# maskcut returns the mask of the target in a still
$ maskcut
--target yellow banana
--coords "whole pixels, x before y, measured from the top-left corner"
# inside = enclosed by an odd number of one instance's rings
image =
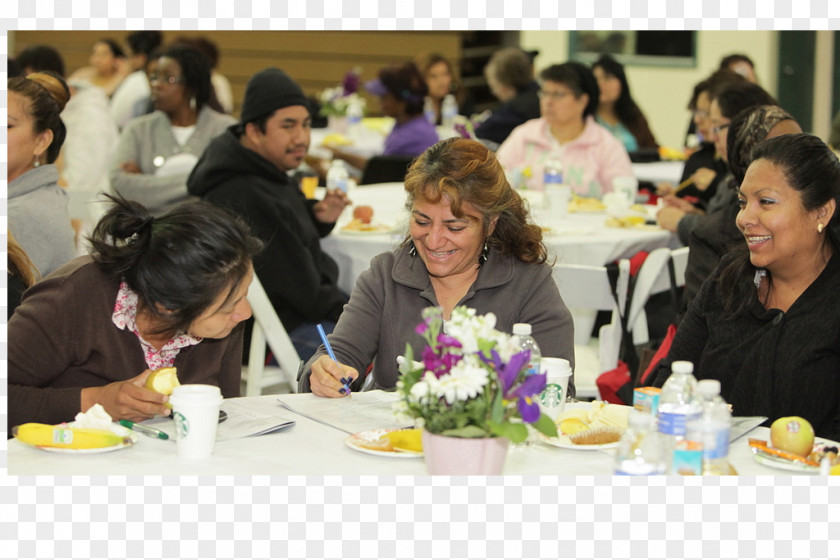
[[[88,449],[109,447],[130,442],[130,438],[121,436],[111,431],[94,429],[71,428],[66,426],[35,423],[27,423],[13,428],[13,435],[23,442],[34,446],[73,449]]]

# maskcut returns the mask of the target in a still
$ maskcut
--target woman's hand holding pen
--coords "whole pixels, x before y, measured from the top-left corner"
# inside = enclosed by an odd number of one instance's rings
[[[317,396],[335,398],[349,396],[348,386],[358,377],[358,373],[354,368],[347,366],[341,364],[326,355],[321,355],[313,364],[311,369],[310,382],[311,392]]]

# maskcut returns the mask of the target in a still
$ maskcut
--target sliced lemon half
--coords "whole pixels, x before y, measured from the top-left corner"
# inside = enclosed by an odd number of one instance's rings
[[[165,395],[171,395],[175,387],[180,385],[177,375],[177,368],[173,367],[167,367],[152,371],[145,383],[145,387]]]

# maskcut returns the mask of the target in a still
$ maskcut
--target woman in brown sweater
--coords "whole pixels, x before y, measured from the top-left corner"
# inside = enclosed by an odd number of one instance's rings
[[[92,255],[74,259],[28,290],[8,325],[9,427],[26,422],[56,423],[71,420],[97,402],[115,419],[141,420],[169,413],[165,396],[143,387],[151,369],[176,366],[181,383],[217,384],[225,397],[238,397],[241,371],[242,323],[252,315],[245,296],[253,274],[252,257],[262,246],[242,222],[220,208],[204,203],[187,203],[156,219],[137,203],[114,198],[116,204],[104,215],[91,236]]]

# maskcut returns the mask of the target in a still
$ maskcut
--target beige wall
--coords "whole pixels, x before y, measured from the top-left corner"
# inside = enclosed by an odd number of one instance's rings
[[[759,81],[771,94],[776,95],[776,70],[778,58],[777,31],[699,31],[697,38],[697,66],[693,68],[627,66],[626,71],[634,98],[643,110],[656,137],[660,144],[675,147],[682,145],[690,117],[686,107],[695,84],[717,68],[720,58],[737,51],[746,54],[755,62]],[[536,61],[537,70],[555,63],[561,63],[568,59],[569,32],[565,31],[522,31],[520,44],[527,49],[538,49],[540,54]]]

